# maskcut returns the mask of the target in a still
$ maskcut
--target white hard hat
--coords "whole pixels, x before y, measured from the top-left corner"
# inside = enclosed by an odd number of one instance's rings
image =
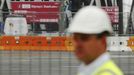
[[[113,32],[110,19],[106,12],[102,9],[95,6],[87,6],[85,7],[84,7],[77,12],[74,17],[74,18],[70,24],[68,30],[70,33],[78,33],[93,34],[97,34],[101,33],[105,31],[109,31],[107,32],[111,33]]]

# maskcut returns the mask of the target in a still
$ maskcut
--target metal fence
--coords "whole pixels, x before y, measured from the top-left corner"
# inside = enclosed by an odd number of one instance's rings
[[[61,52],[55,51],[57,52],[41,51],[15,51],[11,50],[13,51],[0,51],[0,75],[75,75],[77,71],[78,65],[79,67],[79,63],[76,59],[72,52]],[[133,75],[134,73],[134,56],[133,52],[119,52],[115,51],[117,52],[110,52],[110,53],[112,56],[112,58],[123,71],[125,74],[126,75]]]
[[[72,75],[76,74],[76,71],[79,63],[78,62],[73,55],[72,52],[60,52],[56,51],[58,52],[41,51],[0,51],[0,67],[1,65],[0,71],[0,75]]]

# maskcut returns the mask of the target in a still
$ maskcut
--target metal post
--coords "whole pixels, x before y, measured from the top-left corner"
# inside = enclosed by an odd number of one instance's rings
[[[121,0],[117,0],[119,7],[119,34],[123,34],[123,12],[122,14],[123,10],[123,1]]]
[[[60,36],[61,34],[65,29],[64,18],[64,0],[60,0],[61,3],[60,10],[59,16],[60,14],[60,19],[58,20],[60,20],[58,24],[59,24],[59,32]],[[57,12],[57,14],[58,14],[58,13]]]

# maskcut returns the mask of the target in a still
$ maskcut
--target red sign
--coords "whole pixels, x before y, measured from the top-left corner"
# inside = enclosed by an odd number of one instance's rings
[[[108,14],[110,17],[112,23],[119,23],[119,11],[118,7],[102,7]]]
[[[14,13],[17,13],[26,15],[26,16],[28,23],[31,22],[58,22],[59,18],[60,8],[61,3],[59,2],[11,2],[11,6]]]

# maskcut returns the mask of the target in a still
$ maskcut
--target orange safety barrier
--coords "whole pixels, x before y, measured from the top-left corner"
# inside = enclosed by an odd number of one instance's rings
[[[32,46],[33,42],[33,37],[31,36],[20,36],[19,40],[19,44],[20,50],[30,50]]]
[[[14,36],[2,36],[1,41],[1,45],[2,45],[4,50],[12,50],[13,45],[14,46],[17,46],[16,40],[15,40]]]
[[[14,36],[2,36],[1,41],[1,45],[4,46],[14,46],[15,45],[15,41]]]
[[[20,46],[32,46],[33,41],[32,43],[33,40],[33,37],[31,36],[20,36],[19,40]]]
[[[31,42],[33,42],[32,46],[32,50],[48,50],[47,44],[47,40],[46,37],[40,36],[35,36],[34,38],[33,36],[33,41]]]
[[[65,45],[64,41],[65,43],[65,38],[61,37],[52,37],[50,43],[49,47],[50,45],[50,50],[58,50],[62,51],[66,49]]]
[[[73,51],[73,47],[71,38],[69,37],[52,37],[36,36],[2,36],[0,39],[0,50],[44,50],[59,51]]]
[[[66,44],[66,50],[69,51],[74,51],[73,43],[72,42],[72,38],[70,37],[66,37],[65,46]]]
[[[132,50],[134,53],[134,37],[130,37],[128,41],[127,39],[127,46],[129,46]]]
[[[0,50],[3,50],[4,49],[2,45],[2,37],[0,37]]]

